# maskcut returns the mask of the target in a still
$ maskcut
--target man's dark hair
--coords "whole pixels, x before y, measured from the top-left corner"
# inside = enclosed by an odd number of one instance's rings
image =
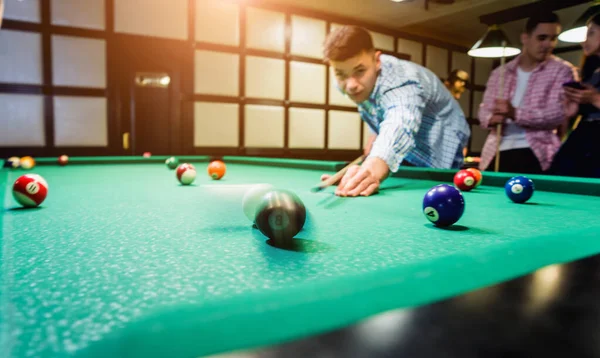
[[[544,23],[554,23],[560,25],[560,21],[559,16],[552,12],[542,12],[529,18],[526,23],[525,27],[525,31],[527,34],[531,34],[539,24]]]
[[[374,50],[372,39],[370,33],[364,28],[356,26],[343,26],[331,32],[326,39],[324,45],[324,57],[326,61],[344,61],[357,55],[364,51],[369,51]]]
[[[454,69],[449,75],[447,81],[452,84],[453,83],[458,80],[461,80],[465,82],[466,85],[468,83],[468,79],[466,78],[464,78],[463,73],[467,74],[467,72],[463,70],[459,69]]]

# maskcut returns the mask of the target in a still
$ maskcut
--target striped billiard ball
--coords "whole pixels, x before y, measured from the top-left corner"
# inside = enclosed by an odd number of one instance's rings
[[[193,183],[196,177],[196,171],[195,167],[191,164],[187,163],[183,163],[177,167],[176,174],[176,176],[179,182],[183,185],[189,185]]]
[[[48,185],[45,179],[39,175],[35,174],[27,174],[19,177],[13,184],[13,197],[19,204],[25,207],[37,207],[45,200],[48,192]]]
[[[9,157],[6,162],[6,166],[11,168],[14,169],[18,168],[20,165],[20,158],[18,157]]]
[[[20,159],[20,166],[22,169],[29,170],[34,168],[36,163],[32,156],[25,156],[21,158]]]

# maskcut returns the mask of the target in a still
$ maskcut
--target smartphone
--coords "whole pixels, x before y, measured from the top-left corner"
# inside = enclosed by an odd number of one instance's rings
[[[564,88],[565,87],[568,87],[580,90],[586,89],[585,88],[580,82],[574,81],[570,81],[572,82],[563,83]]]

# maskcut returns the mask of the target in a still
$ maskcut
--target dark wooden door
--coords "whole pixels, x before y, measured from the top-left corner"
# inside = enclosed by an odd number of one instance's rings
[[[180,154],[182,150],[181,115],[181,101],[182,95],[181,80],[184,71],[186,47],[182,42],[123,35],[116,38],[110,60],[110,74],[118,85],[115,96],[118,102],[119,126],[123,141],[121,153],[125,155],[141,155],[145,152],[150,152],[154,155],[163,155]]]
[[[131,114],[132,127],[131,138],[131,150],[133,155],[139,155],[145,152],[151,152],[152,154],[163,155],[173,154],[171,139],[171,124],[173,120],[170,116],[170,109],[171,103],[169,89],[168,87],[142,87],[132,78],[134,85],[132,101],[133,110]],[[157,73],[156,78],[171,78],[168,75],[162,76]]]

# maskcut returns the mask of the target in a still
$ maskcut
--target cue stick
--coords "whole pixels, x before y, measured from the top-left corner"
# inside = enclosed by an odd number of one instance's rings
[[[499,172],[500,158],[500,147],[501,137],[502,125],[500,122],[496,127],[496,132],[497,141],[496,145],[495,168],[495,172]],[[503,47],[501,59],[500,76],[500,84],[498,94],[498,98],[503,98],[504,86],[504,70],[505,58],[504,54],[506,43],[504,40],[502,43]]]
[[[347,171],[351,166],[356,165],[361,162],[365,159],[365,155],[363,154],[350,163],[335,174],[328,179],[320,183],[311,189],[311,191],[316,192],[322,191],[324,189],[336,183],[345,175]]]

